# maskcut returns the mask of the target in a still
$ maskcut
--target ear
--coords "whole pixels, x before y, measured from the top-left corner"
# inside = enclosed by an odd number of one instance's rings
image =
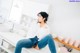
[[[43,18],[44,20],[46,19],[44,18]]]

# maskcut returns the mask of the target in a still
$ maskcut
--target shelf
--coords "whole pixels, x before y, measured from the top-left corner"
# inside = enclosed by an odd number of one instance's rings
[[[80,48],[74,46],[64,42],[65,41],[61,41],[57,38],[54,38],[54,40],[63,44],[69,47],[80,51]]]

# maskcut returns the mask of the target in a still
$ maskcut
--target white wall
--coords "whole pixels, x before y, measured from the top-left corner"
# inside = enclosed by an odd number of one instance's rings
[[[70,37],[74,39],[80,39],[80,15],[79,17],[80,13],[80,3],[79,2],[75,3],[77,2],[73,3],[72,1],[72,3],[67,0],[31,0],[34,1],[44,3],[51,4],[52,7],[51,8],[52,11],[48,12],[50,13],[49,22],[47,22],[51,24],[49,24],[51,28],[51,29],[53,32],[54,33],[58,35],[62,36],[66,37],[64,36],[69,37]]]
[[[12,4],[13,0],[0,0],[0,15],[3,19],[7,19],[9,17],[10,11]]]
[[[38,2],[31,1],[25,0],[21,0],[24,4],[22,12],[22,14],[33,17],[33,18],[37,18],[37,14],[42,11],[49,12],[49,5],[47,4],[42,3]]]
[[[53,26],[53,31],[59,35],[60,35],[73,38],[73,39],[77,39],[77,37],[80,41],[80,31],[79,33],[80,29],[80,14],[79,16],[80,12],[80,5],[79,7],[80,3],[71,3],[67,1],[63,0],[57,0],[52,2],[55,2],[53,3],[54,9],[54,13],[55,13],[54,17]]]

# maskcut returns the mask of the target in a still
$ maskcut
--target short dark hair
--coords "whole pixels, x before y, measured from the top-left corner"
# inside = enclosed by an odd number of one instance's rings
[[[39,12],[38,15],[39,17],[39,13],[43,18],[45,18],[44,22],[46,22],[48,19],[48,15],[49,17],[48,13],[44,12]]]

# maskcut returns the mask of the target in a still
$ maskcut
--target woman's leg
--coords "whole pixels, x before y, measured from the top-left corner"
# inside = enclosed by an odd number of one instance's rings
[[[18,42],[15,49],[15,53],[21,53],[21,51],[23,47],[26,48],[31,48],[32,47],[32,43],[30,39],[25,39],[18,41]]]
[[[54,41],[51,34],[48,35],[38,42],[38,45],[39,49],[44,48],[48,43],[49,48],[51,52],[52,53],[56,53],[56,49]]]

